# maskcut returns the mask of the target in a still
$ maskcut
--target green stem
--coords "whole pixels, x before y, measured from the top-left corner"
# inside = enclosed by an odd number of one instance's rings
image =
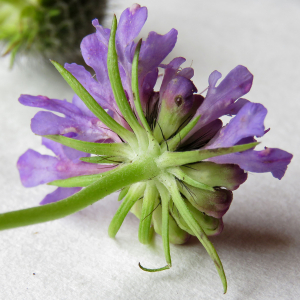
[[[106,176],[77,193],[63,200],[42,206],[16,211],[0,214],[0,230],[30,225],[49,221],[61,218],[81,210],[108,195],[126,186],[131,185],[137,182],[149,179],[159,174],[159,170],[154,162],[148,158],[142,160],[138,160],[130,164],[126,164],[121,168],[117,168],[107,176]]]

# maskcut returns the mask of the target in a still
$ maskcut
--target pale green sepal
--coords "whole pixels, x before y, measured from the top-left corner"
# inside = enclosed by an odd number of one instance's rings
[[[126,157],[116,156],[107,156],[106,155],[102,156],[84,157],[80,158],[81,161],[89,163],[102,164],[118,164],[129,161]]]
[[[180,166],[201,161],[205,159],[217,156],[239,152],[242,152],[252,148],[253,148],[260,143],[256,142],[252,143],[221,148],[209,149],[198,150],[181,152],[165,152],[158,158],[157,164],[162,168],[164,168],[176,166]]]
[[[166,151],[166,150],[170,151],[174,151],[181,142],[190,131],[192,130],[199,120],[201,116],[198,116],[192,120],[183,128],[173,137],[168,140],[163,142],[162,145],[162,151]]]
[[[96,143],[83,141],[70,138],[60,135],[46,135],[42,137],[44,137],[64,145],[77,150],[88,153],[102,155],[120,156],[127,155],[132,151],[128,145],[129,144],[119,143]]]
[[[124,118],[136,134],[140,141],[141,136],[145,136],[146,133],[144,131],[135,116],[131,108],[125,93],[122,83],[119,70],[118,61],[118,57],[116,49],[115,39],[117,27],[117,20],[115,14],[112,21],[111,31],[109,41],[107,59],[107,64],[109,77],[113,93],[118,107]]]
[[[190,185],[198,188],[215,192],[215,189],[212,187],[206,184],[204,184],[195,180],[190,177],[179,168],[178,167],[174,167],[172,168],[168,168],[167,171],[168,172],[172,174],[182,181],[183,181]]]
[[[52,185],[60,187],[68,187],[66,188],[73,187],[86,187],[95,182],[109,175],[113,170],[112,170],[93,175],[85,175],[74,177],[69,178],[65,179],[57,180],[47,183],[48,185]],[[105,166],[102,167],[105,168]]]
[[[134,214],[139,220],[141,217],[143,202],[143,198],[140,198],[139,200],[135,202],[135,203],[131,209],[130,212]]]
[[[108,233],[111,238],[115,237],[123,222],[128,213],[136,201],[141,198],[143,194],[145,189],[146,184],[144,183],[136,183],[131,186],[123,201],[119,207],[111,222],[109,226]]]
[[[137,43],[136,47],[132,64],[132,87],[134,102],[137,113],[141,121],[141,122],[148,133],[151,133],[151,130],[144,113],[142,109],[140,97],[139,92],[138,71],[138,63],[140,50],[142,42],[142,40],[139,40],[138,45]]]
[[[192,215],[189,210],[186,204],[179,193],[175,179],[170,175],[165,174],[161,176],[162,182],[168,189],[170,193],[175,205],[180,213],[180,214],[190,228],[205,248],[215,264],[223,285],[224,293],[226,293],[227,287],[227,282],[223,267],[220,259],[213,245],[209,240],[207,236],[199,224]]]
[[[206,235],[210,236],[219,234],[222,231],[223,227],[223,223],[221,219],[215,218],[211,216],[209,216],[200,211],[196,208],[186,199],[184,199],[184,201],[192,215],[202,228]],[[180,228],[184,230],[190,234],[195,236],[195,235],[184,219],[181,216],[179,212],[174,204],[172,200],[171,200],[169,205],[170,211]]]
[[[126,195],[128,192],[130,187],[128,186],[129,187],[124,187],[120,192],[118,197],[118,201],[124,200],[123,199]]]
[[[157,233],[159,230],[162,237],[164,249],[165,257],[167,263],[171,268],[172,262],[171,263],[170,247],[169,232],[170,227],[169,216],[169,204],[170,196],[167,190],[160,182],[156,181],[156,186],[158,190],[160,197],[161,205],[158,205],[158,206],[153,213],[153,218],[152,216],[153,221],[154,229]]]
[[[86,105],[95,115],[102,122],[114,132],[119,135],[122,139],[127,141],[130,145],[136,146],[136,138],[134,134],[130,131],[126,129],[114,120],[96,101],[74,76],[61,65],[58,62],[51,60],[52,63],[59,72],[74,91]]]
[[[167,189],[157,179],[156,183],[161,199],[162,205],[158,206],[153,212],[153,218],[152,216],[154,227],[155,232],[162,235],[163,242],[165,251],[166,260],[169,265],[168,258],[170,257],[169,248],[169,242],[173,244],[184,244],[190,238],[190,234],[180,228],[172,216],[169,211],[169,207],[170,195]],[[166,220],[168,220],[169,227],[168,228],[168,239],[163,237],[163,230],[167,231],[166,230]]]
[[[143,271],[150,272],[157,272],[165,270],[170,269],[171,266],[167,265],[165,267],[154,269],[144,268],[146,267],[141,266],[140,262],[139,265],[139,266]]]
[[[152,218],[152,214],[154,209],[154,205],[158,197],[158,192],[154,181],[150,180],[149,182],[148,180],[146,187],[143,200],[142,210],[139,227],[138,238],[139,236],[139,241],[144,244],[149,244],[151,241],[153,233]]]

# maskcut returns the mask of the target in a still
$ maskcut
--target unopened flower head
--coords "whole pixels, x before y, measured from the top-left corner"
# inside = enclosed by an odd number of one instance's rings
[[[218,84],[222,74],[214,70],[208,78],[208,89],[205,97],[197,93],[197,88],[191,79],[194,74],[193,68],[180,68],[186,60],[179,56],[167,64],[161,64],[176,44],[177,31],[173,28],[164,36],[151,31],[146,40],[137,42],[135,40],[147,18],[147,9],[136,4],[122,12],[118,26],[114,17],[111,30],[102,27],[96,19],[92,21],[97,32],[84,38],[81,44],[81,51],[86,64],[95,70],[95,77],[82,66],[67,63],[64,67],[53,61],[55,66],[76,93],[71,103],[42,96],[22,95],[19,100],[23,105],[43,108],[32,118],[31,127],[34,133],[43,136],[43,144],[53,152],[56,156],[42,155],[30,149],[19,158],[18,166],[23,186],[30,187],[46,183],[59,187],[52,193],[47,195],[40,203],[45,205],[18,213],[18,224],[6,224],[4,215],[2,229],[56,219],[80,210],[114,191],[121,190],[119,197],[122,201],[109,227],[109,236],[115,236],[128,212],[134,213],[140,220],[138,235],[140,241],[145,244],[151,241],[153,230],[162,236],[167,265],[159,269],[140,268],[147,271],[159,271],[171,268],[171,260],[169,243],[182,244],[192,235],[197,237],[214,261],[226,292],[226,279],[220,258],[207,236],[219,234],[223,228],[222,218],[229,208],[233,197],[232,192],[247,180],[247,172],[270,172],[276,178],[282,178],[293,155],[279,149],[270,148],[260,151],[253,150],[257,144],[256,138],[265,135],[264,121],[267,111],[263,105],[241,98],[251,89],[253,75],[243,66],[237,66]],[[159,91],[153,91],[160,72],[164,73]],[[220,118],[225,115],[233,116],[225,127]],[[7,217],[14,218],[14,211]],[[52,112],[63,114],[59,116]]]

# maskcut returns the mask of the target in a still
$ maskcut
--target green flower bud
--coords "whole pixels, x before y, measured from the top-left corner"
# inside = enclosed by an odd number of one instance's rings
[[[197,221],[204,231],[206,235],[210,236],[220,234],[223,229],[223,224],[222,219],[220,219],[209,216],[195,208],[186,198],[183,198],[189,210],[196,221]],[[191,228],[190,228],[182,217],[180,213],[175,206],[172,200],[170,202],[170,210],[172,215],[180,227],[181,228],[190,234],[195,236],[195,234]]]
[[[182,166],[181,168],[183,172],[193,179],[197,181],[208,185],[212,187],[223,187],[229,190],[236,190],[240,185],[246,181],[247,177],[247,173],[243,170],[237,165],[231,164],[218,164],[211,162],[202,162],[198,163],[192,164],[186,166]]]

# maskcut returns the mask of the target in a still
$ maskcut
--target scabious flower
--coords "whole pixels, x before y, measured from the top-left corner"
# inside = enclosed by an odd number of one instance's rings
[[[192,235],[198,238],[214,261],[226,292],[226,279],[221,261],[207,236],[219,234],[223,228],[222,218],[231,204],[234,190],[247,180],[247,172],[271,172],[274,177],[281,180],[293,155],[279,149],[267,148],[261,151],[253,150],[257,144],[256,138],[265,135],[264,121],[267,111],[261,104],[254,103],[242,98],[251,88],[253,76],[244,66],[237,66],[217,85],[222,75],[215,70],[209,77],[209,87],[205,98],[197,93],[197,89],[191,79],[195,73],[192,68],[180,68],[186,59],[179,57],[166,64],[161,63],[174,47],[177,39],[177,30],[173,29],[163,36],[151,31],[146,40],[136,44],[135,40],[147,18],[147,9],[136,4],[122,12],[118,27],[114,17],[111,30],[103,28],[96,19],[92,21],[97,32],[84,38],[81,44],[81,51],[86,64],[95,70],[95,77],[82,66],[67,63],[64,68],[57,63],[52,62],[76,93],[71,103],[42,96],[21,95],[19,101],[24,105],[42,108],[46,110],[37,113],[32,120],[31,127],[34,133],[43,136],[43,144],[57,156],[42,155],[32,150],[25,152],[17,162],[23,186],[30,187],[45,183],[58,186],[57,190],[45,197],[41,203],[46,205],[22,211],[3,214],[0,228],[8,228],[56,219],[77,211],[115,191],[121,189],[119,199],[121,203],[109,227],[109,235],[114,237],[128,212],[132,211],[140,220],[138,239],[145,244],[150,242],[153,230],[162,236],[167,265],[159,269],[140,268],[147,271],[159,271],[171,268],[171,261],[169,243],[182,244]],[[160,67],[164,72],[160,90],[154,91]],[[224,127],[219,117],[231,115],[231,121]],[[52,112],[63,114],[59,116]]]

